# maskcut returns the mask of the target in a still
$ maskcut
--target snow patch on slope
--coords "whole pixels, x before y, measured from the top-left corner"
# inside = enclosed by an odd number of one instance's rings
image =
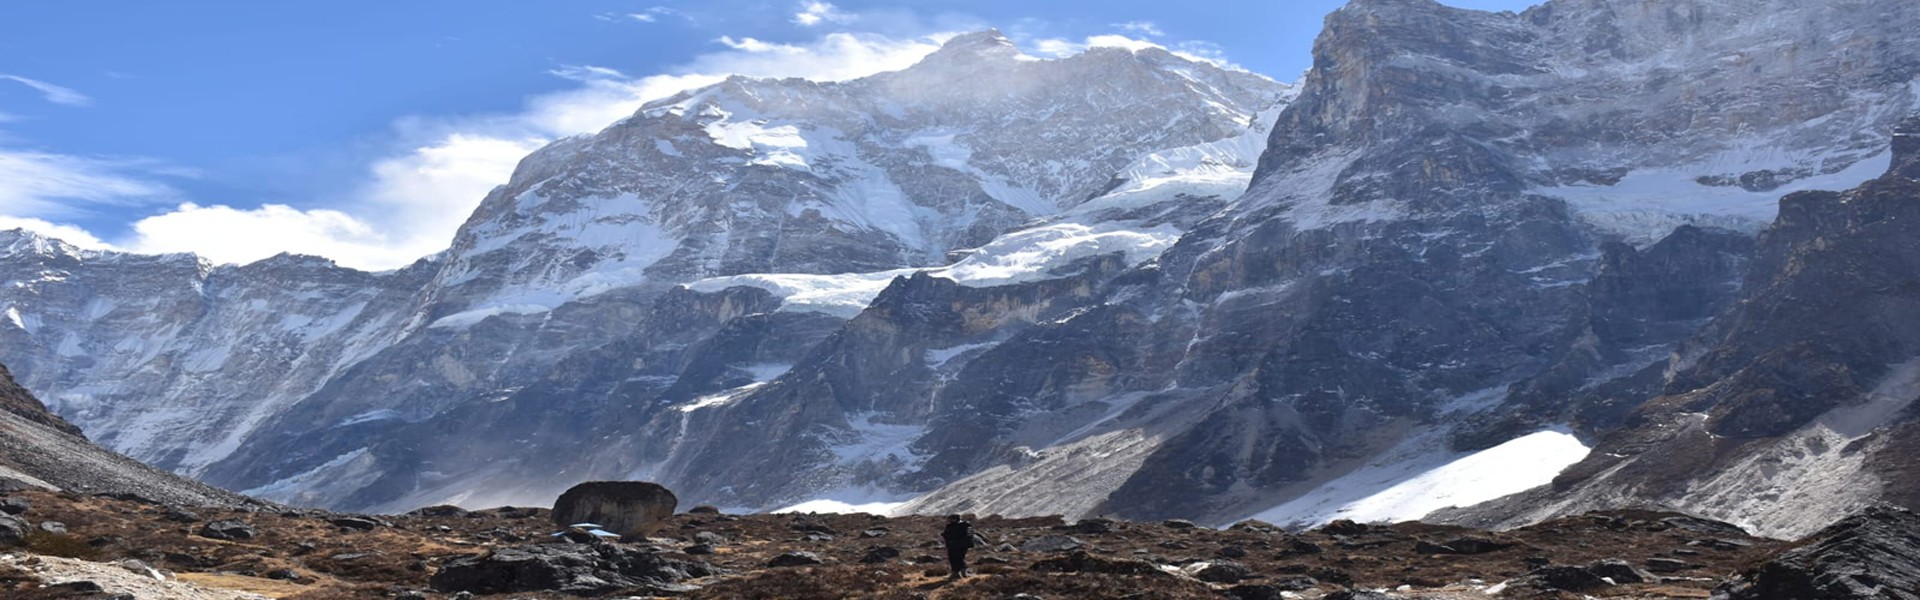
[[[537,213],[529,217],[540,224],[533,231],[509,240],[492,239],[469,252],[474,257],[498,251],[514,252],[516,241],[538,239],[540,245],[559,245],[606,257],[581,270],[517,268],[511,270],[538,272],[539,276],[510,283],[462,311],[436,319],[429,328],[466,328],[496,315],[524,315],[545,313],[562,305],[649,281],[643,270],[674,252],[680,240],[650,220],[651,202],[628,194],[573,204],[579,208],[564,213]],[[453,275],[444,285],[456,285],[479,274],[471,270]]]
[[[1415,520],[1441,508],[1469,506],[1547,484],[1564,469],[1584,459],[1591,449],[1566,429],[1552,429],[1517,438],[1490,449],[1472,453],[1457,453],[1446,450],[1442,432],[1432,431],[1412,437],[1369,464],[1319,486],[1307,494],[1250,518],[1289,526],[1315,526],[1342,518],[1362,522],[1393,522]]]
[[[1081,259],[1113,253],[1122,253],[1129,265],[1137,265],[1158,256],[1179,239],[1180,231],[1168,225],[1137,230],[1119,222],[1093,225],[1062,223],[1028,229],[1004,235],[950,266],[923,270],[900,269],[869,273],[820,275],[802,274],[752,274],[707,278],[686,285],[694,291],[710,293],[737,286],[759,287],[782,299],[781,312],[819,312],[847,318],[857,315],[897,277],[910,276],[918,270],[976,288],[1042,281],[1058,277],[1054,271]]]
[[[896,516],[898,510],[912,500],[912,496],[905,496],[863,487],[849,487],[821,494],[819,498],[768,511],[772,514],[817,513],[826,514],[848,514],[861,513],[885,516]]]
[[[915,469],[925,459],[912,451],[910,445],[914,441],[927,433],[927,426],[883,423],[874,413],[852,416],[849,420],[852,427],[846,440],[831,447],[831,451],[839,465],[857,465],[870,462],[896,462]]]
[[[1141,208],[1183,196],[1200,197],[1216,196],[1230,198],[1245,192],[1261,155],[1267,148],[1267,136],[1274,126],[1285,104],[1260,113],[1252,126],[1240,135],[1208,143],[1151,153],[1138,159],[1117,175],[1124,183],[1105,194],[1071,209],[1068,214],[1083,214],[1103,210]]]
[[[1784,163],[1769,153],[1751,149],[1729,152],[1711,161],[1680,167],[1634,170],[1612,185],[1570,185],[1533,188],[1532,193],[1563,199],[1579,217],[1604,232],[1623,236],[1627,242],[1642,246],[1656,242],[1678,226],[1690,224],[1753,233],[1776,220],[1780,197],[1799,191],[1851,189],[1886,172],[1891,162],[1891,153],[1883,152],[1833,173],[1804,178],[1769,191],[1751,191],[1735,185],[1704,185],[1697,180],[1704,173],[1751,172],[1791,164],[1822,164],[1817,156]]]

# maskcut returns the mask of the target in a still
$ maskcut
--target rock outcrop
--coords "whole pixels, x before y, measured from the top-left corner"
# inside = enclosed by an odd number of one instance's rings
[[[1801,192],[1781,198],[1778,221],[1760,236],[1739,299],[1687,341],[1642,394],[1614,391],[1632,407],[1619,427],[1606,432],[1589,458],[1565,472],[1550,487],[1469,511],[1461,522],[1518,524],[1554,512],[1631,503],[1667,506],[1737,523],[1763,534],[1794,538],[1818,530],[1835,518],[1883,502],[1910,503],[1920,500],[1913,492],[1915,434],[1920,432],[1912,407],[1920,397],[1920,325],[1906,315],[1920,314],[1920,181],[1906,169],[1920,154],[1910,135],[1896,136],[1886,174],[1845,192]]]
[[[1740,574],[1716,590],[1714,600],[1760,600],[1792,598],[1798,600],[1920,600],[1920,517],[1905,509],[1876,507],[1826,528],[1790,550]]]
[[[431,582],[434,589],[445,592],[467,592],[475,594],[501,594],[552,591],[589,595],[625,590],[682,593],[692,588],[675,585],[690,578],[714,575],[717,571],[705,563],[677,560],[643,550],[615,544],[543,544],[496,549],[483,555],[450,561],[433,575]]]

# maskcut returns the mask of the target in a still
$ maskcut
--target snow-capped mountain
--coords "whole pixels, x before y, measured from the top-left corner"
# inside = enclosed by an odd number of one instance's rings
[[[1240,192],[1291,86],[1154,49],[1097,48],[1073,57],[1044,60],[1021,54],[1004,36],[991,31],[957,37],[911,69],[843,83],[738,78],[654,103],[597,135],[563,140],[525,159],[513,179],[488,197],[445,252],[393,273],[361,274],[316,259],[281,257],[242,267],[208,265],[191,256],[152,257],[85,251],[23,233],[13,233],[6,296],[18,342],[7,350],[31,388],[49,390],[54,406],[119,451],[237,488],[337,504],[395,500],[384,489],[361,501],[286,479],[322,465],[378,464],[368,448],[389,433],[531,389],[565,360],[632,337],[661,337],[644,318],[688,296],[663,292],[709,277],[855,273],[948,265],[983,282],[1119,250],[1138,263],[1178,235],[1172,224]],[[1038,219],[1053,219],[1047,229],[994,238]],[[737,313],[725,315],[685,340],[695,344]],[[680,377],[665,365],[654,381],[664,391]],[[984,246],[987,253],[962,260],[947,253]],[[374,472],[413,478],[409,469],[380,465]],[[1155,221],[1132,229],[1120,218]],[[611,402],[578,399],[583,410]]]
[[[1804,278],[1824,248],[1901,257],[1911,237],[1873,225],[1871,203],[1801,191],[1843,190],[1905,169],[1894,125],[1920,109],[1919,6],[1909,1],[1553,0],[1522,13],[1471,12],[1424,0],[1358,0],[1329,16],[1311,70],[1297,88],[1155,50],[1098,49],[1060,60],[1031,59],[993,31],[959,37],[911,69],[843,83],[736,79],[654,103],[595,136],[564,140],[536,153],[476,211],[447,252],[395,273],[357,274],[299,258],[211,269],[190,258],[85,253],[15,233],[0,301],[13,308],[0,356],[79,425],[132,454],[274,499],[383,510],[435,503],[541,502],[584,478],[654,478],[692,501],[759,510],[815,500],[916,511],[1312,522],[1336,518],[1397,519],[1520,492],[1538,508],[1495,516],[1528,520],[1578,508],[1722,498],[1801,484],[1767,463],[1815,440],[1798,429],[1861,400],[1876,413],[1843,441],[1878,440],[1874,456],[1895,457],[1912,413],[1896,410],[1915,350],[1898,334],[1859,348],[1759,326],[1817,287],[1834,301],[1905,285],[1893,277]],[[1738,519],[1767,533],[1798,533],[1866,497],[1912,503],[1889,484],[1834,503],[1793,502]],[[1697,417],[1704,439],[1744,439],[1741,452],[1709,453],[1668,425]],[[1829,310],[1833,332],[1875,327],[1892,312]],[[1855,470],[1911,486],[1911,469],[1884,459]],[[108,309],[88,304],[119,280],[136,282]],[[1632,467],[1676,461],[1697,471]],[[1841,366],[1801,373],[1791,362]]]

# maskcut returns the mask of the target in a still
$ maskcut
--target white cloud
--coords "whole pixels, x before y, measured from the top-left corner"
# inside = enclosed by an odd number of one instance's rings
[[[1161,37],[1166,35],[1164,31],[1158,27],[1155,23],[1148,21],[1131,21],[1127,22],[1114,24],[1113,26],[1122,30],[1134,32],[1153,37]]]
[[[343,265],[385,260],[385,239],[372,226],[344,212],[322,209],[305,211],[273,203],[256,209],[238,209],[227,206],[201,206],[186,202],[172,212],[140,220],[134,226],[136,239],[125,249],[143,253],[192,252],[217,263],[248,263],[283,252],[328,256]]]
[[[833,4],[817,0],[801,3],[799,12],[795,13],[791,20],[794,24],[810,27],[826,23],[844,23],[855,19],[852,15],[841,12]]]
[[[730,36],[722,36],[714,41],[735,50],[752,53],[783,52],[790,52],[797,49],[797,47],[788,45],[767,42],[750,37],[736,39]]]
[[[123,250],[144,253],[193,252],[217,263],[249,263],[284,252],[323,256],[349,267],[378,270],[397,267],[446,248],[449,239],[481,197],[505,178],[519,159],[545,142],[536,138],[514,140],[471,136],[455,133],[435,144],[377,162],[372,168],[372,180],[345,209],[300,209],[276,203],[249,209],[221,205],[205,206],[185,202],[171,211],[136,221],[131,237],[117,244]]]
[[[658,19],[655,15],[648,13],[629,13],[628,17],[641,22],[647,22],[649,23],[654,22]]]
[[[41,93],[46,101],[58,104],[74,106],[89,106],[92,102],[91,98],[73,89],[30,78],[8,74],[0,74],[0,80],[9,80],[24,85]]]
[[[531,99],[516,113],[455,118],[407,118],[394,123],[400,139],[413,141],[371,165],[367,183],[348,198],[322,210],[270,205],[250,209],[218,205],[183,204],[168,212],[137,221],[129,239],[115,241],[120,248],[141,252],[195,252],[216,262],[244,263],[285,252],[325,256],[345,266],[373,270],[396,268],[447,247],[457,229],[492,187],[506,182],[520,159],[544,143],[562,137],[594,132],[634,113],[644,102],[718,82],[731,74],[758,77],[797,77],[834,82],[907,67],[938,48],[949,34],[905,39],[865,34],[833,33],[802,44],[775,44],[747,38],[721,40],[728,49],[698,56],[668,73],[639,77],[597,66],[565,66],[551,73],[579,85]]]

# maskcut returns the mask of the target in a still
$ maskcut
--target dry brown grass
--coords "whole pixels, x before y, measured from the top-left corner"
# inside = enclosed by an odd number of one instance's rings
[[[303,585],[291,582],[225,573],[180,573],[175,576],[180,581],[191,583],[204,587],[253,593],[273,598],[285,598],[313,590],[313,585]]]
[[[72,534],[57,534],[38,529],[31,529],[24,538],[24,546],[30,552],[41,555],[90,560],[98,558],[100,551]]]
[[[706,599],[781,600],[887,599],[912,597],[899,595],[907,580],[902,568],[816,567],[769,569],[723,580],[691,596]]]

